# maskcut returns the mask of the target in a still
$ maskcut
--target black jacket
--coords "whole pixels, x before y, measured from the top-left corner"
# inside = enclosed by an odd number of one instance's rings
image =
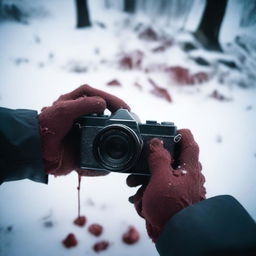
[[[243,207],[232,196],[218,196],[203,201],[184,209],[171,218],[165,227],[156,244],[156,248],[161,256],[216,256],[220,255],[227,256],[256,256],[256,224]],[[12,110],[0,107],[0,183],[27,178],[38,182],[47,183],[47,176],[44,171],[43,163],[41,154],[37,112],[30,110]]]
[[[40,142],[37,113],[36,111],[20,109],[18,110],[13,110],[0,107],[0,184],[6,181],[11,181],[25,179],[27,178],[38,182],[47,183],[48,177],[44,171],[41,151]]]

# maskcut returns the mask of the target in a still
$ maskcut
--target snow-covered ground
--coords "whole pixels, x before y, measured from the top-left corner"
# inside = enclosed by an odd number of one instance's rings
[[[44,106],[50,105],[61,94],[68,92],[85,83],[107,91],[124,99],[139,116],[143,122],[147,120],[172,121],[180,128],[190,128],[200,146],[200,156],[206,181],[207,197],[229,193],[239,200],[252,216],[256,220],[255,196],[256,192],[256,113],[255,88],[244,89],[234,84],[219,84],[217,77],[211,74],[216,71],[216,67],[199,68],[177,44],[160,53],[152,53],[151,49],[157,46],[159,42],[151,42],[138,39],[137,31],[134,33],[135,21],[112,10],[100,10],[97,5],[100,1],[95,1],[91,20],[104,22],[106,29],[96,24],[91,28],[80,30],[75,29],[75,9],[72,1],[48,1],[34,2],[35,6],[44,8],[45,16],[31,18],[28,25],[8,21],[0,24],[0,103],[1,107],[35,109],[39,111]],[[108,239],[111,243],[110,248],[101,254],[114,256],[143,255],[153,256],[158,254],[153,244],[147,236],[143,221],[136,213],[131,204],[127,200],[136,190],[127,187],[125,183],[126,175],[112,174],[104,177],[82,178],[81,198],[82,204],[81,212],[87,216],[88,224],[96,222],[104,225],[105,229],[100,239],[91,236],[85,228],[76,227],[71,223],[77,214],[77,176],[73,173],[64,177],[49,177],[49,185],[43,185],[26,180],[4,183],[0,187],[0,256],[95,255],[92,246],[97,240]],[[155,67],[155,63],[175,66],[181,65],[195,72],[202,71],[209,73],[211,78],[208,82],[192,86],[179,86],[172,82],[164,72]],[[118,54],[140,49],[146,56],[140,69],[124,70],[118,68]],[[128,246],[122,243],[121,237],[129,225],[135,225],[141,233],[141,240],[136,245]],[[147,79],[152,78],[161,86],[167,88],[173,99],[171,103],[150,93],[152,87]],[[66,250],[60,243],[70,231],[78,237],[79,245],[73,249]],[[208,96],[216,89],[228,97],[231,101],[220,101]],[[105,83],[117,78],[121,83],[122,87],[110,87]],[[54,223],[52,228],[44,227],[45,216]],[[145,67],[152,67],[153,71],[149,73],[144,72]],[[141,84],[143,89],[135,87],[134,82]],[[213,59],[214,57],[203,52],[203,56]],[[82,69],[82,72],[74,72],[74,69]],[[180,34],[177,39],[183,40]]]

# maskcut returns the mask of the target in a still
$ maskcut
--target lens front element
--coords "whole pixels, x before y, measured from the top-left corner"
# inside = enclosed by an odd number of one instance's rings
[[[141,152],[142,146],[142,142],[134,131],[130,128],[124,125],[118,124],[114,125],[110,125],[104,128],[99,132],[95,138],[93,145],[94,155],[97,161],[106,169],[111,171],[124,172],[129,169],[133,167],[138,159]]]

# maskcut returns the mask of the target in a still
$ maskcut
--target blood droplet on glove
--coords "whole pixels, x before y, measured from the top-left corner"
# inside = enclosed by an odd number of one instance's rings
[[[95,236],[99,236],[101,235],[103,231],[103,227],[101,225],[97,224],[93,224],[89,226],[88,230],[91,234]]]
[[[78,243],[74,234],[73,233],[69,233],[71,234],[67,234],[69,235],[62,241],[63,245],[67,248],[75,247]]]
[[[95,252],[99,252],[105,250],[109,247],[109,242],[107,241],[102,241],[95,243],[93,247],[93,248]]]
[[[137,243],[140,238],[140,235],[136,228],[134,226],[130,226],[127,232],[123,234],[122,238],[123,242],[130,245],[133,244]]]

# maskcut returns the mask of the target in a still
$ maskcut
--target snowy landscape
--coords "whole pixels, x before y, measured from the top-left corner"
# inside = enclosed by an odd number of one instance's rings
[[[89,1],[90,15],[92,26],[84,29],[76,29],[75,3],[71,0],[61,1],[34,1],[6,1],[21,3],[25,13],[30,13],[20,22],[9,19],[0,22],[0,106],[15,109],[36,109],[39,113],[42,107],[51,105],[60,95],[71,91],[83,84],[87,84],[115,95],[123,99],[140,118],[143,123],[147,120],[172,121],[180,128],[190,128],[200,147],[200,159],[206,179],[207,198],[225,194],[234,196],[256,221],[256,89],[256,77],[253,72],[256,66],[256,46],[246,58],[232,41],[236,33],[240,33],[235,22],[238,1],[233,1],[233,5],[229,4],[220,35],[221,42],[224,52],[216,52],[208,51],[198,44],[187,30],[193,29],[199,21],[196,12],[200,12],[203,1],[193,1],[194,13],[186,16],[185,29],[177,30],[163,18],[149,18],[141,13],[129,14],[120,11],[122,1],[109,1],[117,4],[107,9],[101,0]],[[126,186],[126,174],[113,173],[102,177],[83,177],[81,187],[81,213],[87,217],[87,223],[85,227],[74,226],[73,221],[77,215],[77,174],[73,172],[65,177],[49,177],[49,184],[45,185],[27,180],[3,183],[0,187],[0,256],[13,256],[98,255],[91,247],[99,240],[109,240],[110,247],[99,255],[114,256],[142,255],[153,256],[158,255],[154,245],[147,235],[143,219],[139,217],[127,198],[137,191]],[[132,224],[140,231],[140,240],[134,245],[123,244],[122,236]],[[71,232],[75,234],[78,240],[78,245],[70,250],[63,247],[62,240]],[[94,222],[104,226],[103,234],[97,238],[88,233],[87,227]],[[255,36],[256,28],[255,24],[244,32]],[[193,51],[188,51],[187,46],[196,46]]]

